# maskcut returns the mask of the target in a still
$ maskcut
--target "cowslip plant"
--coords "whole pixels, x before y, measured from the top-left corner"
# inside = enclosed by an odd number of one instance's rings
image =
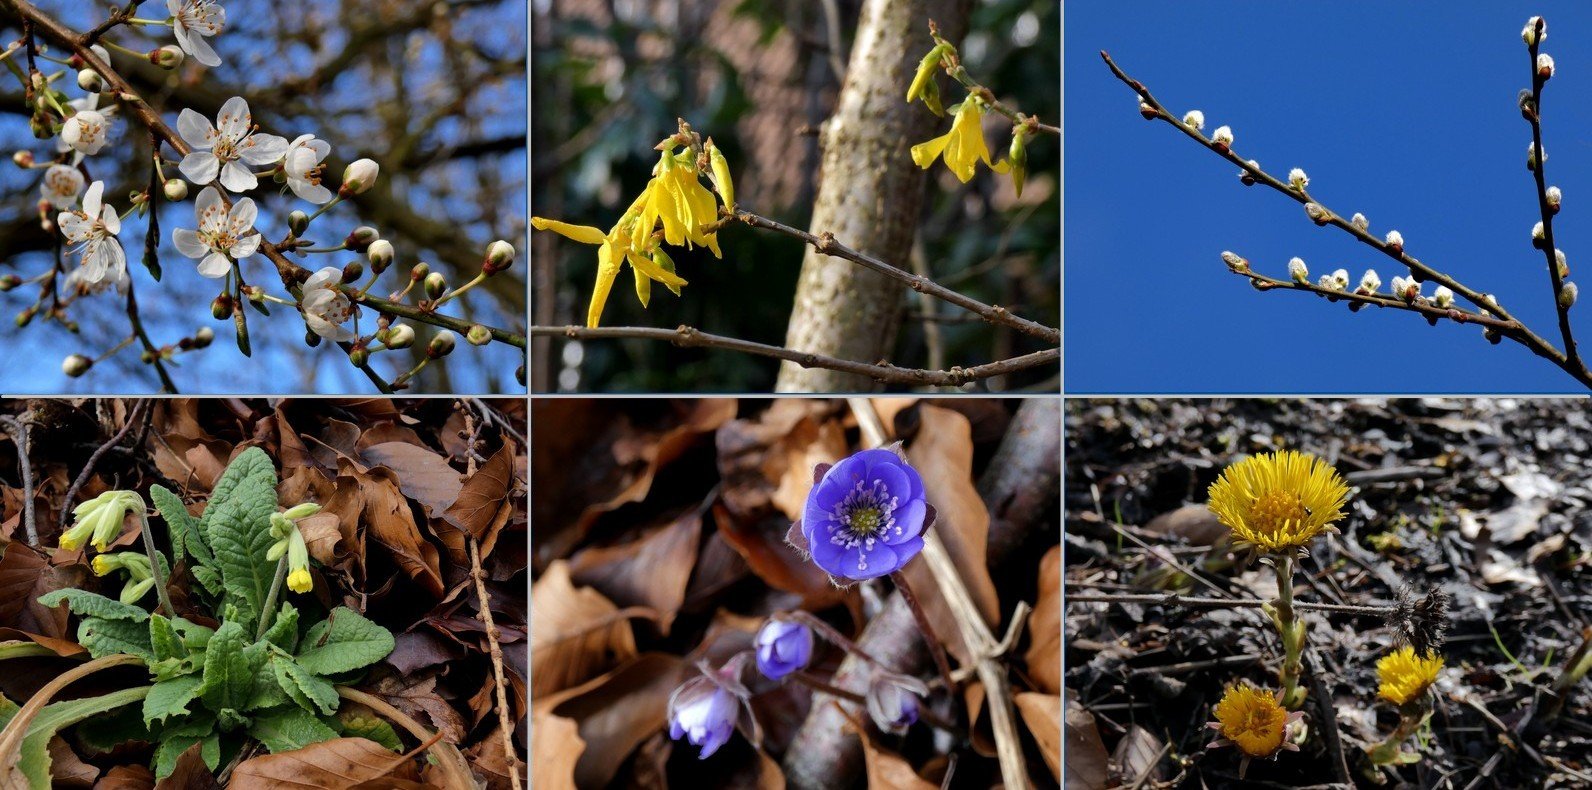
[[[148,669],[151,685],[45,706],[20,741],[20,764],[33,787],[48,787],[50,759],[46,748],[50,734],[89,715],[99,715],[91,739],[103,749],[131,740],[155,744],[152,768],[158,778],[170,775],[180,754],[197,743],[205,765],[214,770],[255,743],[274,754],[341,736],[367,737],[398,751],[401,747],[395,732],[385,722],[340,717],[339,685],[357,679],[365,668],[385,658],[395,646],[391,632],[342,605],[319,617],[280,598],[284,581],[292,592],[309,591],[309,564],[295,520],[315,514],[317,505],[303,503],[278,513],[275,468],[264,451],[252,447],[236,456],[216,483],[201,516],[194,518],[176,494],[156,484],[148,492],[167,527],[171,557],[153,548],[150,557],[121,551],[94,557],[95,572],[129,571],[141,590],[117,600],[77,588],[60,589],[39,597],[44,606],[65,605],[80,618],[76,637],[93,659],[138,662]],[[155,612],[137,605],[149,588],[152,564],[163,569],[184,568],[194,581],[187,597],[189,617],[172,610],[168,600]],[[115,518],[118,532],[130,491],[116,494],[79,521],[110,520],[105,507],[123,508]]]
[[[22,21],[23,37],[0,53],[0,61],[19,82],[35,138],[52,142],[50,153],[18,150],[11,159],[21,169],[43,171],[37,220],[45,232],[59,235],[66,252],[37,274],[0,277],[0,292],[37,284],[37,297],[16,318],[20,328],[38,319],[57,322],[74,331],[73,306],[113,290],[124,298],[129,333],[95,354],[69,354],[61,368],[68,377],[86,376],[98,362],[136,343],[168,393],[177,389],[165,366],[180,354],[208,348],[216,332],[206,326],[172,344],[156,345],[141,322],[121,234],[128,219],[145,218],[141,261],[155,281],[162,280],[161,241],[168,237],[180,254],[194,261],[196,275],[218,281],[220,293],[210,305],[213,320],[231,322],[239,351],[253,354],[246,306],[267,317],[275,304],[303,320],[309,347],[331,340],[384,393],[404,388],[428,364],[452,352],[454,335],[465,334],[475,346],[499,341],[525,350],[524,335],[442,312],[443,307],[511,266],[517,253],[508,241],[497,240],[484,249],[478,274],[456,287],[424,262],[392,275],[398,280],[385,298],[374,291],[394,260],[394,249],[373,226],[327,229],[326,211],[371,189],[379,179],[381,164],[365,157],[347,164],[334,188],[328,162],[332,145],[309,132],[288,137],[268,132],[242,96],[227,97],[214,119],[189,108],[178,108],[174,124],[122,77],[128,56],[170,71],[188,57],[207,67],[222,63],[206,38],[224,35],[228,20],[220,0],[167,0],[166,18],[137,18],[137,2],[111,8],[105,21],[86,34],[74,31],[25,0],[11,4]],[[415,341],[413,325],[431,325],[435,333],[418,363],[387,381],[369,365],[375,353],[408,348]],[[103,160],[133,151],[147,141],[154,153],[137,155],[133,164],[148,167],[149,180],[125,195],[109,196],[104,175],[114,168]],[[145,53],[115,43],[123,27],[170,28],[176,42]],[[265,185],[306,204],[309,210],[287,210],[280,222],[268,222],[252,194]],[[161,202],[180,203],[195,195],[192,218],[164,235],[159,224]],[[247,281],[248,264],[263,258],[280,281],[280,295]],[[296,261],[311,255],[352,256],[315,270]],[[285,235],[268,239],[273,225],[286,227]]]
[[[1279,595],[1263,608],[1279,632],[1285,653],[1279,671],[1279,699],[1285,708],[1296,711],[1305,701],[1305,690],[1300,684],[1303,650],[1307,640],[1305,621],[1298,616],[1293,597],[1293,569],[1295,560],[1307,552],[1309,543],[1323,532],[1335,531],[1334,523],[1347,515],[1343,509],[1351,492],[1337,471],[1317,457],[1291,450],[1248,457],[1227,467],[1208,490],[1209,508],[1231,532],[1236,544],[1263,553],[1262,561],[1275,569]]]

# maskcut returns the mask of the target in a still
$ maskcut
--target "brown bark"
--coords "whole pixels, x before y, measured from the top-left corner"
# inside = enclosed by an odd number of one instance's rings
[[[930,19],[937,21],[944,36],[957,41],[965,31],[970,4],[967,0],[865,0],[835,113],[824,123],[820,180],[810,227],[814,233],[831,232],[837,240],[870,255],[898,263],[908,260],[923,197],[924,175],[911,159],[909,146],[931,138],[940,121],[920,104],[907,104],[904,94],[919,61],[932,45],[927,26]],[[809,249],[806,254],[785,341],[788,348],[871,363],[888,357],[894,346],[904,301],[904,289],[891,279]],[[782,365],[776,389],[791,392],[871,391],[877,385],[863,377],[826,370],[804,369],[788,361]]]
[[[1020,407],[977,487],[991,514],[987,560],[992,569],[1013,555],[1042,524],[1045,515],[1059,508],[1061,429],[1060,402],[1053,399],[1028,399]],[[801,790],[851,786],[860,782],[865,766],[859,739],[851,733],[832,696],[815,694],[810,712],[786,751],[783,764],[789,787]],[[900,594],[894,591],[857,640],[860,647],[898,671],[918,675],[931,669],[929,654],[910,610]],[[865,662],[848,655],[836,673],[831,685],[864,694],[870,673]]]

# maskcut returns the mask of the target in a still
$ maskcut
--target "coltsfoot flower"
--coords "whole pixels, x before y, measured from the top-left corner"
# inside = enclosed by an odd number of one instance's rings
[[[1220,737],[1208,745],[1208,749],[1232,745],[1243,754],[1242,774],[1251,759],[1267,759],[1284,750],[1298,751],[1298,746],[1286,738],[1288,728],[1303,716],[1302,712],[1289,713],[1281,704],[1274,692],[1242,685],[1235,685],[1228,688],[1213,709],[1215,719],[1206,726],[1218,731]]]
[[[1402,705],[1423,695],[1435,681],[1444,664],[1442,657],[1434,651],[1425,655],[1418,655],[1413,646],[1405,646],[1379,659],[1376,665],[1379,683],[1378,696],[1397,705]]]
[[[811,660],[814,647],[814,638],[811,629],[800,623],[779,619],[769,619],[760,630],[754,640],[757,667],[764,676],[772,680],[777,680],[806,667]]]
[[[185,107],[178,117],[178,133],[191,149],[178,166],[185,178],[199,185],[207,185],[219,180],[222,187],[236,193],[254,189],[259,182],[251,168],[274,164],[280,160],[288,150],[288,141],[280,136],[257,133],[247,102],[242,97],[232,97],[222,105],[215,126],[207,117]]]
[[[84,282],[120,281],[126,275],[126,259],[124,250],[116,237],[120,229],[120,217],[112,206],[102,203],[104,183],[96,180],[84,193],[81,209],[58,214],[57,222],[67,242],[72,246],[71,253],[80,255],[82,278]]]
[[[911,157],[920,168],[928,169],[936,159],[942,159],[949,170],[963,183],[970,181],[975,172],[976,164],[981,161],[993,171],[1003,174],[1009,172],[1009,164],[1004,160],[998,163],[993,163],[982,130],[982,104],[974,96],[964,100],[954,115],[951,130],[944,135],[911,147]]]
[[[262,239],[253,227],[258,211],[252,199],[242,198],[235,202],[229,212],[222,204],[220,192],[213,185],[202,190],[196,201],[195,209],[198,226],[198,231],[181,228],[174,230],[173,239],[180,252],[190,258],[201,259],[197,267],[200,275],[211,278],[221,278],[230,272],[233,262],[251,256],[258,248]]]
[[[923,532],[932,525],[934,510],[927,502],[921,476],[893,449],[863,450],[826,469],[820,467],[820,476],[808,495],[799,528],[813,561],[836,579],[858,581],[880,577],[900,569],[923,548]]]
[[[1343,509],[1350,491],[1335,469],[1315,456],[1295,451],[1281,451],[1248,457],[1227,467],[1208,490],[1209,508],[1236,538],[1269,552],[1291,551],[1305,546],[1322,532],[1335,530],[1332,524],[1347,515]]]
[[[337,342],[347,342],[355,339],[355,333],[345,325],[358,311],[350,298],[337,286],[341,283],[342,271],[335,267],[325,267],[312,274],[302,285],[300,305],[307,326],[319,336]]]
[[[205,39],[220,34],[224,28],[226,20],[225,11],[218,0],[167,0],[168,13],[172,15],[174,34],[180,48],[203,65],[212,67],[220,65],[222,61]]]
[[[145,506],[144,500],[137,492],[129,490],[110,490],[80,504],[73,510],[74,524],[60,535],[59,548],[71,551],[81,548],[86,542],[92,544],[96,550],[103,552],[121,533],[124,521],[129,512],[143,513]]]

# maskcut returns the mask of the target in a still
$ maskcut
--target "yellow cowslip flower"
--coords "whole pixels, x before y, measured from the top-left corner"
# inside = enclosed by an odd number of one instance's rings
[[[1346,515],[1343,509],[1350,491],[1337,471],[1317,457],[1295,451],[1283,451],[1249,457],[1228,467],[1208,490],[1209,508],[1236,538],[1266,551],[1281,552],[1303,547]]]
[[[1219,731],[1221,738],[1210,746],[1233,745],[1248,758],[1268,758],[1285,748],[1298,748],[1290,743],[1285,744],[1285,734],[1288,725],[1303,715],[1299,713],[1291,714],[1281,705],[1274,692],[1241,685],[1235,685],[1228,688],[1213,710],[1216,721],[1210,722],[1208,726]]]
[[[952,126],[947,134],[912,147],[911,154],[914,162],[924,169],[928,169],[937,158],[943,158],[946,165],[961,182],[966,183],[973,177],[977,163],[981,161],[996,173],[1006,173],[1010,169],[1007,162],[992,163],[982,130],[982,108],[978,99],[971,96],[964,100],[954,115]]]
[[[1421,696],[1430,688],[1444,664],[1442,657],[1434,651],[1425,655],[1417,655],[1412,646],[1406,646],[1379,659],[1376,666],[1379,680],[1379,696],[1397,705],[1402,705]]]
[[[82,547],[85,542],[91,542],[97,550],[103,552],[121,533],[126,515],[130,512],[143,512],[145,508],[144,500],[137,492],[126,490],[110,490],[80,504],[74,510],[74,524],[59,537],[59,548],[73,552]]]
[[[293,591],[299,593],[305,593],[311,591],[313,588],[312,578],[307,569],[297,569],[288,574],[286,581],[288,588]]]

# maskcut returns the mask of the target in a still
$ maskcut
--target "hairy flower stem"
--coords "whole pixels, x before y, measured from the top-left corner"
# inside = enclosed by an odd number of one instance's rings
[[[1418,698],[1399,707],[1400,720],[1393,733],[1380,743],[1368,750],[1368,757],[1372,764],[1378,766],[1401,764],[1418,760],[1419,755],[1402,752],[1402,746],[1420,727],[1431,713],[1430,697],[1424,693]]]
[[[843,699],[858,705],[866,705],[866,696],[835,686],[803,670],[792,673],[789,677],[817,692]],[[950,722],[925,708],[919,708],[919,720],[937,729],[959,736],[965,737],[966,733],[958,729]]]
[[[889,574],[908,605],[926,642],[948,694],[954,694],[958,687],[953,677],[945,650],[944,643],[939,639],[919,601],[912,591],[904,573],[897,571]]]
[[[1305,641],[1305,624],[1296,611],[1293,599],[1293,556],[1289,554],[1276,556],[1273,566],[1277,576],[1278,596],[1269,613],[1280,634],[1284,649],[1284,658],[1279,671],[1279,682],[1281,689],[1281,702],[1288,710],[1297,710],[1305,701],[1306,691],[1300,684],[1302,669],[1302,654]]]
[[[166,587],[166,579],[161,567],[160,557],[152,536],[148,519],[146,513],[140,512],[139,515],[141,536],[145,551],[149,558],[151,575],[160,605],[167,617],[176,617],[175,610]]]
[[[263,607],[260,623],[257,629],[256,641],[263,639],[266,632],[269,628],[274,617],[280,592],[287,570],[288,559],[285,553],[279,559],[272,583]]]

